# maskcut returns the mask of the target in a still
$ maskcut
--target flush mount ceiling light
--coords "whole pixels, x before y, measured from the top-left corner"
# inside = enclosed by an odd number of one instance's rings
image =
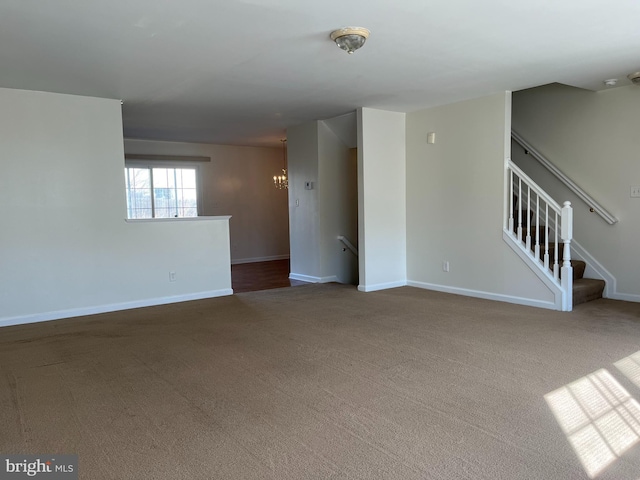
[[[370,33],[368,29],[360,27],[345,27],[332,32],[330,36],[333,41],[342,49],[351,54],[363,46]]]
[[[627,76],[629,80],[631,80],[632,83],[636,85],[640,85],[640,70],[639,72],[635,72],[630,74]]]

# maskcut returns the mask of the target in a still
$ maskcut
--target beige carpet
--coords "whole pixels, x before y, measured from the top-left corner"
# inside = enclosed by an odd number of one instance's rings
[[[353,287],[330,284],[302,286],[25,326],[0,328],[0,453],[78,453],[81,479],[377,479],[577,479],[590,478],[633,480],[640,478],[640,409],[635,420],[633,397],[640,398],[640,375],[634,375],[632,355],[640,350],[640,304],[600,300],[579,306],[571,313],[560,313],[408,288],[361,294]]]

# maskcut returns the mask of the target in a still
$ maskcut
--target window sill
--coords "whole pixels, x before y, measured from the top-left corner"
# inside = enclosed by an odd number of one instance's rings
[[[169,222],[184,222],[195,221],[228,220],[232,217],[228,215],[226,216],[209,216],[187,217],[162,218],[140,219],[125,219],[125,223],[146,223]]]

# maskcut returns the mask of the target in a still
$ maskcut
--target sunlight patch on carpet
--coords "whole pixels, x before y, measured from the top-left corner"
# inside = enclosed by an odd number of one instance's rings
[[[606,369],[601,369],[545,395],[545,399],[590,478],[595,478],[625,452],[640,441],[640,405]]]
[[[640,387],[640,351],[639,351],[613,364],[631,381],[637,386]]]

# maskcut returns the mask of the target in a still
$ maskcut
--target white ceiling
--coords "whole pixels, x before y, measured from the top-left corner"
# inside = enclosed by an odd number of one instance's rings
[[[248,145],[279,145],[287,127],[306,121],[340,116],[361,106],[406,112],[507,90],[517,90],[556,81],[589,89],[604,89],[603,79],[621,78],[619,85],[629,85],[626,75],[640,69],[640,3],[636,0],[387,0],[179,0],[1,0],[0,5],[0,86],[124,99],[123,116],[126,137]],[[340,50],[328,39],[331,30],[350,25],[367,27],[372,33],[365,46],[351,56]]]

